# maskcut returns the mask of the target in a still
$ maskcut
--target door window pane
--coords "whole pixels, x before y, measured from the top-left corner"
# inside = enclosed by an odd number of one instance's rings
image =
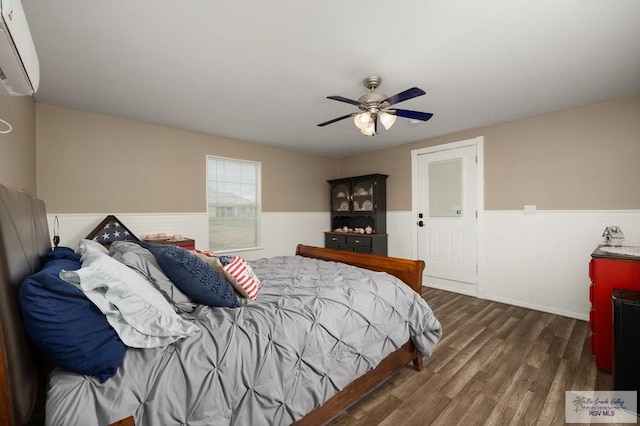
[[[429,217],[457,217],[462,216],[462,196],[463,192],[462,165],[462,158],[444,161],[428,163],[429,210]]]

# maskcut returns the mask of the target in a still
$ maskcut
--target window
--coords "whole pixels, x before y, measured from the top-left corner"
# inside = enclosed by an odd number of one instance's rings
[[[226,251],[255,248],[260,244],[259,231],[261,208],[260,186],[261,164],[257,162],[211,156],[207,156],[207,200],[210,238],[209,242],[210,250],[219,251]]]

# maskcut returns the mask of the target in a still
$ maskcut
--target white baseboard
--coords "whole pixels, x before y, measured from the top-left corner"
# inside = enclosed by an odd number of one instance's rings
[[[588,314],[584,315],[578,313],[541,305],[535,304],[526,303],[519,300],[515,300],[506,298],[492,296],[490,297],[485,297],[485,299],[497,302],[520,307],[553,314],[577,319],[586,321],[590,320]]]
[[[423,278],[423,286],[454,292],[470,296],[477,297],[477,285],[460,282],[449,280],[442,279],[425,275]]]

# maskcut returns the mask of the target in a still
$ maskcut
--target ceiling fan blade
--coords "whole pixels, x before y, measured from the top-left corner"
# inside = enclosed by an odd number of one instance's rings
[[[322,127],[336,122],[351,117],[355,115],[355,113],[353,113],[351,114],[345,115],[319,124],[316,126]]]
[[[387,102],[391,105],[411,99],[420,96],[427,94],[425,91],[417,87],[413,87],[397,94],[389,97],[382,102]]]
[[[350,99],[340,96],[329,96],[326,98],[330,99],[343,102],[357,106],[360,106],[360,102]]]
[[[395,115],[406,118],[424,121],[428,121],[433,115],[432,113],[428,113],[416,111],[400,109],[394,109],[389,112],[395,112]]]

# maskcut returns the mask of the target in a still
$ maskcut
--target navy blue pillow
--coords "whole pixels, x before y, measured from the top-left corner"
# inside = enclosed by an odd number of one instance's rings
[[[150,244],[143,242],[139,244],[149,250],[153,254],[162,270],[173,283],[184,293],[197,303],[217,307],[227,307],[234,308],[239,306],[237,297],[233,288],[223,275],[219,273],[210,265],[192,253],[180,247],[167,245]]]
[[[68,247],[57,247],[52,250],[46,253],[44,257],[44,264],[52,260],[59,259],[65,259],[72,260],[76,262],[80,262],[81,256],[77,254],[74,250]]]
[[[62,269],[69,270],[76,270],[80,268],[80,262],[64,257],[48,260],[41,271],[26,278],[20,287],[19,298],[22,309],[26,332],[33,344],[54,364],[68,371],[79,374],[97,376],[102,383],[115,374],[123,359],[126,347],[102,314],[81,290],[59,278],[59,273]]]

